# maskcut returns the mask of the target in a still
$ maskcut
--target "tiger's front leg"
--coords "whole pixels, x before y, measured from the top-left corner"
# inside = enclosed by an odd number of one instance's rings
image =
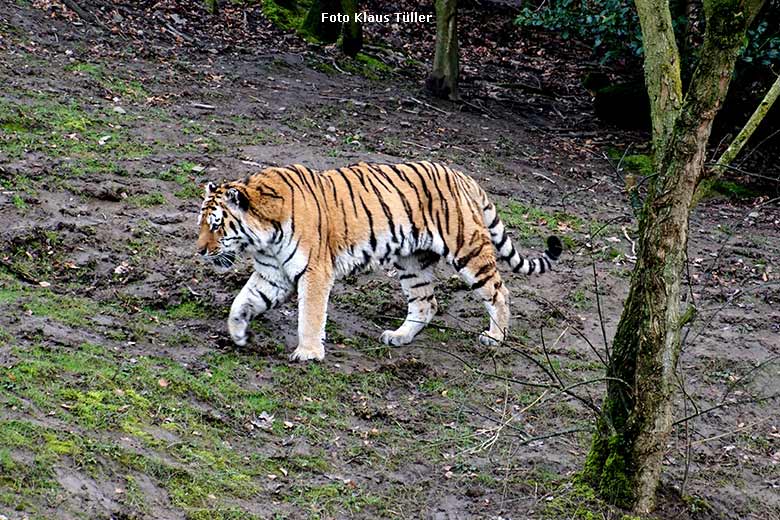
[[[233,342],[239,346],[245,346],[248,339],[247,329],[250,321],[259,314],[284,302],[291,295],[292,287],[286,280],[272,279],[257,272],[254,272],[233,302],[228,319],[228,329]]]
[[[302,275],[298,283],[298,302],[299,306],[298,321],[298,330],[299,342],[297,347],[290,356],[291,361],[301,361],[314,359],[321,361],[324,357],[325,326],[327,317],[327,307],[329,296],[334,280],[333,273],[328,270],[318,269],[311,269]]]

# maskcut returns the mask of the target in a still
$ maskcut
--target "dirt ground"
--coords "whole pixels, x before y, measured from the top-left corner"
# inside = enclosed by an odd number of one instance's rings
[[[6,1],[0,15],[0,262],[0,518],[229,519],[260,518],[624,518],[576,478],[588,450],[608,342],[618,321],[630,274],[636,224],[622,178],[647,150],[647,136],[599,126],[575,73],[590,66],[576,49],[566,57],[530,38],[512,59],[481,64],[477,46],[466,47],[465,105],[433,101],[420,91],[423,64],[399,65],[400,46],[350,61],[274,28],[254,10],[240,23],[251,24],[253,39],[242,47],[197,26],[171,2],[99,12],[100,26],[85,23],[53,2]],[[389,349],[375,339],[406,314],[397,279],[381,272],[340,281],[330,303],[326,360],[318,364],[291,364],[286,358],[295,345],[296,307],[293,301],[255,320],[253,344],[241,349],[229,344],[225,322],[230,303],[250,273],[248,264],[219,275],[198,260],[194,247],[201,183],[241,177],[266,165],[297,162],[321,169],[364,160],[395,161],[435,158],[477,177],[498,204],[517,244],[528,253],[540,250],[548,233],[563,236],[567,251],[554,274],[532,278],[505,275],[512,294],[512,340],[495,350],[478,346],[475,334],[487,321],[482,308],[446,266],[439,267],[439,315],[412,345]],[[765,196],[745,199],[707,198],[692,214],[688,302],[695,302],[698,316],[686,330],[674,416],[679,421],[667,451],[657,518],[779,519],[780,515],[780,278],[780,207]],[[511,79],[525,88],[505,90],[510,71]]]

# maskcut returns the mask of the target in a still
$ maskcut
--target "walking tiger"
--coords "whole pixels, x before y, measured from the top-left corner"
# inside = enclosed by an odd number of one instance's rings
[[[379,339],[390,346],[410,343],[438,311],[433,287],[435,266],[443,257],[484,303],[490,318],[490,327],[480,335],[480,343],[491,345],[503,342],[510,318],[508,292],[497,269],[496,257],[506,261],[515,273],[547,273],[562,253],[562,243],[556,236],[548,236],[546,252],[530,260],[517,253],[493,204],[474,179],[439,163],[423,161],[400,164],[365,163],[319,172],[297,164],[284,167],[271,167],[240,180],[219,185],[208,183],[199,216],[198,252],[218,268],[228,269],[241,254],[253,259],[254,272],[232,304],[227,325],[232,340],[241,347],[248,341],[247,327],[252,317],[282,303],[297,289],[298,301],[298,346],[290,356],[292,360],[323,360],[327,303],[335,278],[377,266],[395,267],[409,307],[406,319],[398,329],[383,332]]]

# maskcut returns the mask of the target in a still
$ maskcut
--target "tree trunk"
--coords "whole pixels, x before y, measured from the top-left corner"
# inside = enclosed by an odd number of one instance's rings
[[[657,168],[672,133],[674,124],[682,103],[682,90],[680,57],[672,24],[669,0],[635,0],[640,21],[645,58],[644,65],[644,73],[647,92],[650,99],[654,157],[654,162]]]
[[[607,500],[645,515],[653,509],[665,450],[672,424],[671,401],[676,365],[680,350],[680,331],[683,319],[680,310],[681,275],[686,258],[689,213],[696,188],[704,176],[704,158],[713,120],[725,96],[739,51],[749,23],[758,11],[763,0],[747,0],[748,6],[737,0],[704,0],[706,31],[699,61],[684,101],[679,109],[673,90],[679,88],[679,66],[668,66],[679,62],[678,55],[669,63],[667,53],[655,48],[657,41],[646,39],[645,72],[654,114],[654,145],[661,146],[662,154],[656,153],[656,176],[651,183],[639,222],[639,251],[626,302],[613,343],[613,350],[607,372],[610,377],[602,414],[585,467],[585,476]],[[644,30],[647,25],[661,26],[668,13],[668,4],[659,5],[658,0],[636,0]],[[648,38],[661,38],[662,49],[670,49],[666,36],[648,32]]]
[[[341,31],[342,23],[338,22],[322,21],[322,13],[337,14],[342,13],[340,0],[314,0],[307,14],[302,26],[302,30],[316,39],[322,42],[329,43],[333,43],[337,41]]]
[[[436,0],[435,4],[437,28],[433,68],[426,81],[426,88],[434,95],[445,99],[458,100],[459,54],[457,32],[457,0]]]
[[[362,36],[362,26],[356,19],[355,15],[357,11],[357,0],[341,0],[342,11],[349,17],[349,21],[344,23],[342,33],[342,50],[346,56],[355,57],[362,48],[363,41]]]

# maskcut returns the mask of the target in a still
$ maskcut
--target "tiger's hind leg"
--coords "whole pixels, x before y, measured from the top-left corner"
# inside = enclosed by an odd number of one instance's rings
[[[405,321],[399,328],[393,331],[385,330],[379,338],[384,344],[397,346],[410,343],[414,338],[431,320],[437,312],[438,306],[434,294],[434,268],[440,257],[436,254],[431,252],[421,252],[408,256],[399,258],[395,265],[398,270],[400,282],[408,303],[408,309]]]
[[[247,330],[249,322],[256,316],[285,301],[290,295],[292,288],[286,280],[278,279],[272,279],[257,272],[254,272],[235,299],[232,304],[228,320],[228,328],[231,338],[236,345],[241,346],[246,345],[248,338]]]
[[[508,302],[509,298],[508,290],[503,283],[497,268],[494,250],[487,237],[485,237],[485,243],[477,243],[472,249],[462,251],[458,258],[454,259],[453,263],[460,276],[470,287],[482,301],[490,317],[490,325],[488,329],[480,334],[479,341],[484,345],[496,345],[504,341],[509,322],[510,314]]]

